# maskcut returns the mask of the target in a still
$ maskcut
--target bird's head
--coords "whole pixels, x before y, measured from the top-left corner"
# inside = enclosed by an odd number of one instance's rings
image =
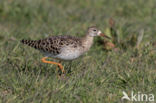
[[[111,38],[107,36],[101,32],[102,31],[98,29],[94,26],[90,27],[89,26],[87,33],[87,35],[92,36],[90,37],[101,36],[109,39]]]

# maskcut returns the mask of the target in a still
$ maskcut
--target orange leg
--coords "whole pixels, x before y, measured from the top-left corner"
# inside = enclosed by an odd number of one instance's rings
[[[59,63],[50,61],[45,60],[49,57],[44,57],[41,59],[43,63],[55,64],[56,65],[61,69],[62,73],[65,73],[63,66]]]

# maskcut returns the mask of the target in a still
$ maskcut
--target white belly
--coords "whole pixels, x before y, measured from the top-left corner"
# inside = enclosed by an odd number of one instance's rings
[[[61,53],[53,57],[56,58],[63,60],[72,60],[77,58],[82,54],[81,50],[77,48],[72,48],[72,49],[69,47],[65,47],[67,48],[62,48]]]

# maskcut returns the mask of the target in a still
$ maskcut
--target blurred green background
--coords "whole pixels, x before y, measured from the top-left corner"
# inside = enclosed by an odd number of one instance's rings
[[[156,97],[156,22],[156,0],[0,0],[0,75],[0,102],[7,103],[82,103],[121,103],[122,91],[126,91],[129,95],[131,91],[146,93],[153,93]],[[33,39],[35,40],[47,37],[53,35],[64,35],[83,36],[89,26],[95,25],[104,32],[113,37],[113,33],[111,33],[109,21],[111,17],[115,23],[114,29],[118,39],[118,43],[114,42],[116,46],[117,50],[105,50],[103,45],[100,41],[104,40],[100,38],[95,38],[95,42],[91,50],[82,57],[71,62],[64,62],[65,70],[67,71],[65,79],[59,79],[57,76],[56,66],[42,63],[40,60],[43,56],[36,50],[29,47],[25,46],[20,43],[20,39]],[[141,38],[141,43],[139,43],[139,48],[135,48],[139,38]],[[144,31],[142,38],[138,35],[141,35],[141,31]],[[134,46],[130,45],[134,42],[135,42]],[[127,103],[131,103],[131,101],[127,101]]]

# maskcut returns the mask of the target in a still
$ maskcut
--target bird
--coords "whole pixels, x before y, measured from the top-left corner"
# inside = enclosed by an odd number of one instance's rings
[[[70,61],[75,59],[79,57],[85,53],[90,49],[93,44],[94,37],[99,36],[101,36],[109,39],[111,38],[107,36],[98,29],[97,28],[96,26],[92,26],[90,27],[89,27],[85,35],[81,37],[72,36],[68,35],[62,35],[50,36],[46,38],[38,40],[30,40],[22,39],[21,42],[22,43],[29,46],[34,48],[40,51],[44,54],[44,57],[40,60],[44,63],[54,64],[58,66],[62,73],[63,75],[65,72],[64,68],[60,62],[47,61],[48,58],[51,58],[56,59],[60,61]]]

